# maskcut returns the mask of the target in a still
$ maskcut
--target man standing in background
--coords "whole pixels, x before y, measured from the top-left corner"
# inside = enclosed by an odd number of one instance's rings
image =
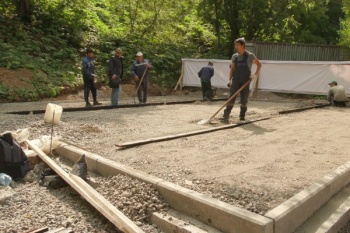
[[[147,102],[148,82],[148,78],[149,69],[152,68],[148,60],[144,59],[142,52],[138,52],[136,55],[136,60],[133,64],[132,69],[132,76],[134,80],[136,83],[136,87],[140,86],[138,90],[137,91],[138,99],[140,104],[144,104]]]
[[[94,51],[90,48],[87,48],[86,53],[87,54],[84,58],[82,62],[82,72],[84,84],[84,98],[86,103],[86,107],[90,107],[92,106],[90,102],[89,101],[89,95],[90,91],[91,91],[93,98],[93,105],[100,105],[102,104],[97,101],[97,93],[94,81],[95,81],[94,66],[93,59],[94,55]]]
[[[207,66],[203,67],[198,73],[199,78],[201,79],[201,83],[203,96],[203,100],[205,101],[209,101],[212,99],[212,95],[211,78],[213,77],[214,73],[213,62],[209,61]]]
[[[121,88],[120,84],[123,74],[122,50],[123,49],[117,48],[114,56],[110,58],[109,63],[109,85],[112,90],[111,95],[111,104],[112,106],[116,106],[118,105],[119,93]]]

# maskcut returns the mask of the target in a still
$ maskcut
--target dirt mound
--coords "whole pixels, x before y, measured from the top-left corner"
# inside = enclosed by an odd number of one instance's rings
[[[10,70],[4,67],[0,67],[0,83],[13,90],[24,89],[29,90],[34,89],[32,82],[33,81],[34,71],[26,69]],[[83,85],[73,87],[63,87],[58,97],[52,98],[45,98],[41,100],[76,100],[83,99]],[[136,96],[136,88],[134,83],[130,80],[124,80],[121,87],[120,97],[131,97]],[[172,95],[172,88],[161,88],[154,84],[150,83],[148,96],[157,96]],[[96,87],[98,88],[98,98],[110,98],[111,94],[111,89],[107,86],[100,83],[96,83]],[[4,100],[2,101],[6,102],[9,100]],[[18,99],[15,96],[14,99]]]
[[[16,89],[26,88],[27,89],[32,89],[34,88],[31,82],[33,78],[33,71],[31,70],[25,69],[11,70],[1,67],[0,68],[0,83],[9,87]]]

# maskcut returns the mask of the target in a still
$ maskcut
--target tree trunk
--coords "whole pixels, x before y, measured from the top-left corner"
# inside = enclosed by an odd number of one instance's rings
[[[254,0],[250,0],[249,14],[250,16],[248,18],[247,26],[247,30],[246,39],[248,40],[252,40],[254,36],[254,22],[255,22],[254,18],[253,1]]]
[[[232,43],[239,35],[239,13],[237,4],[237,0],[224,0],[225,18],[227,22],[229,25],[231,32],[231,36],[230,40],[232,40]]]
[[[26,22],[30,23],[31,21],[31,0],[15,0],[18,17],[24,22]]]
[[[216,0],[215,1],[214,5],[215,9],[215,28],[217,39],[217,47],[218,53],[220,52],[221,48],[221,26],[219,12],[219,2]]]

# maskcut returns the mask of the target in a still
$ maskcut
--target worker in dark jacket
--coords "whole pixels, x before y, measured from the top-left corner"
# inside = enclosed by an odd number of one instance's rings
[[[152,68],[152,67],[148,60],[144,59],[143,54],[139,51],[136,55],[136,60],[133,64],[132,69],[132,76],[134,80],[136,83],[136,87],[140,86],[137,93],[138,95],[139,102],[140,104],[144,104],[147,102],[148,82],[149,77],[148,72],[149,74],[149,69]]]
[[[120,82],[122,78],[123,74],[122,50],[123,49],[117,48],[115,52],[115,56],[111,57],[109,61],[109,85],[112,89],[111,96],[111,102],[112,106],[117,106],[118,104],[118,100],[120,89],[121,89]]]
[[[96,88],[94,82],[95,81],[94,66],[93,59],[94,55],[94,51],[90,48],[87,48],[86,52],[87,54],[85,58],[83,59],[82,64],[82,70],[84,85],[84,98],[86,103],[86,107],[90,107],[92,106],[88,99],[89,99],[89,95],[90,91],[91,91],[93,98],[93,105],[102,105],[97,101],[97,97]]]
[[[203,95],[203,99],[204,101],[208,101],[212,99],[212,95],[211,78],[213,77],[214,73],[213,62],[209,61],[208,65],[202,68],[201,69],[198,73],[198,76],[201,80],[202,91]]]

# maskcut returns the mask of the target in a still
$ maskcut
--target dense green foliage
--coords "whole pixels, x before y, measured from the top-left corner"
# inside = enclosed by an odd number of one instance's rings
[[[0,83],[0,97],[9,97],[14,93],[22,99],[34,100],[46,96],[58,96],[61,86],[81,86],[80,64],[86,47],[91,47],[97,51],[96,58],[97,73],[105,83],[107,61],[117,47],[121,47],[124,52],[126,69],[130,69],[133,60],[137,51],[142,51],[155,68],[152,72],[153,82],[164,87],[174,87],[181,71],[181,58],[187,57],[220,58],[229,58],[232,52],[232,41],[242,35],[248,40],[300,43],[339,44],[350,47],[350,0],[323,0],[319,1],[303,0],[181,0],[155,0],[151,1],[131,0],[1,0],[0,5],[0,48],[2,52],[0,59],[0,67],[11,69],[25,68],[33,70],[34,76],[32,80],[34,90],[13,90]],[[128,71],[124,77],[129,78]]]

